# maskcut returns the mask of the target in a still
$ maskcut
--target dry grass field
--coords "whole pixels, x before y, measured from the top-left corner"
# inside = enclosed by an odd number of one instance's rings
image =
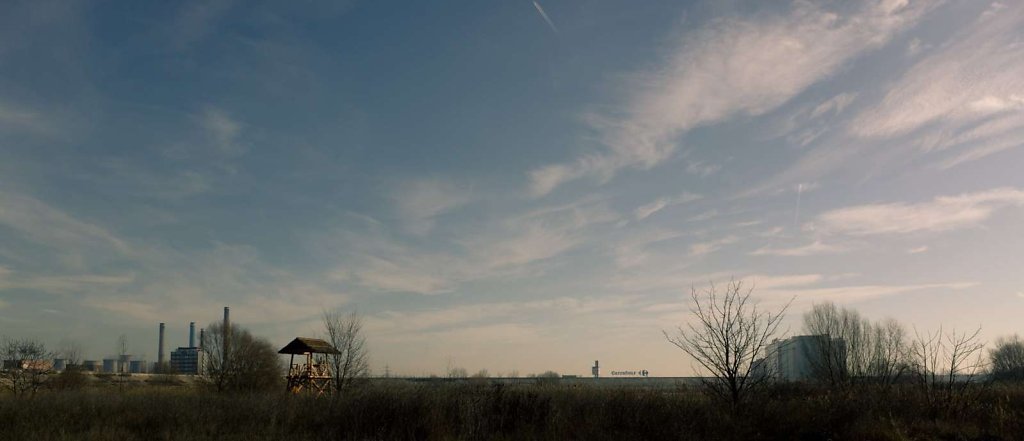
[[[189,384],[172,381],[135,382],[123,387],[107,379],[94,379],[85,386],[64,391],[45,390],[30,398],[0,397],[0,440],[342,440],[516,440],[520,439],[635,440],[1024,440],[1024,386],[982,385],[952,403],[927,395],[911,385],[882,388],[860,387],[842,391],[790,386],[764,390],[742,408],[732,409],[722,405],[695,389],[650,390],[569,386],[556,382],[532,385],[498,385],[485,382],[454,384],[411,383],[400,381],[376,382],[356,387],[338,397],[315,399],[275,392],[252,394],[217,394]]]

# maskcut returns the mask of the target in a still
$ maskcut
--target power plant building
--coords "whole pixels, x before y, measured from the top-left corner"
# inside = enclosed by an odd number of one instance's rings
[[[191,347],[180,347],[171,352],[170,361],[172,372],[184,374],[196,375],[200,373],[201,357],[199,348]]]
[[[170,362],[170,366],[173,372],[182,374],[197,375],[201,373],[202,355],[200,348],[195,346],[195,323],[191,321],[189,333],[189,345],[186,347],[180,347],[171,352]]]

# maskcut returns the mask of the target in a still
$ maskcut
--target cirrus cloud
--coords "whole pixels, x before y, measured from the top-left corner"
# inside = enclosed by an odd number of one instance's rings
[[[1004,208],[1024,205],[1024,190],[1014,188],[1004,187],[979,192],[937,197],[931,201],[913,204],[903,203],[873,204],[842,208],[824,213],[816,218],[808,227],[826,232],[854,235],[898,234],[921,232],[938,232],[965,228],[974,226],[990,218],[995,211]]]
[[[616,115],[589,115],[589,122],[608,151],[583,156],[569,163],[544,165],[529,171],[531,195],[543,196],[565,182],[587,176],[608,179],[622,168],[650,169],[671,156],[678,147],[678,138],[691,129],[718,122],[739,114],[760,115],[780,106],[813,84],[831,75],[852,58],[883,45],[897,32],[918,19],[929,6],[922,2],[884,0],[861,2],[854,12],[844,16],[817,3],[796,1],[785,13],[766,19],[725,18],[687,35],[660,67],[631,76],[634,91],[626,100],[625,111]]]

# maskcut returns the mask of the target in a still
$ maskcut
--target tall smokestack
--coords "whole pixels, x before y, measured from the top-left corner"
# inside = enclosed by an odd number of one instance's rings
[[[159,323],[159,334],[158,355],[157,359],[158,367],[161,369],[165,361],[164,356],[165,326],[165,323]]]
[[[195,322],[190,322],[189,331],[189,342],[188,347],[191,348],[195,348]]]
[[[200,330],[199,339],[199,348],[201,349],[205,347],[205,328],[201,328]]]
[[[224,307],[223,330],[222,328],[223,336],[223,356],[222,360],[223,366],[227,366],[229,358],[229,351],[231,331],[230,324],[230,308],[226,306]]]

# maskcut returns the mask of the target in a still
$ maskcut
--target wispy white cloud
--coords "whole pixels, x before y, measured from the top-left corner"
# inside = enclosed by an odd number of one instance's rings
[[[918,254],[926,252],[929,250],[929,246],[919,246],[921,247],[917,247],[906,250],[908,254]]]
[[[212,146],[222,154],[230,157],[239,155],[245,152],[246,148],[237,141],[241,134],[242,126],[238,121],[234,119],[224,110],[213,106],[208,106],[203,109],[202,113],[197,116],[197,123],[205,130],[212,141]]]
[[[918,147],[924,151],[956,150],[951,156],[939,162],[939,168],[946,169],[1024,144],[1024,78],[1019,74],[1024,68],[1024,45],[1019,40],[1019,31],[1024,24],[1024,4],[1000,5],[998,13],[983,13],[948,43],[932,51],[912,67],[888,92],[880,104],[864,110],[850,125],[850,132],[863,138],[889,138],[912,134],[919,140]]]
[[[687,161],[686,171],[691,174],[704,178],[713,175],[722,169],[722,165],[708,163],[704,161]]]
[[[848,247],[832,244],[827,244],[820,241],[815,241],[809,244],[793,247],[762,247],[750,253],[752,255],[766,255],[790,257],[797,257],[840,253],[848,250]]]
[[[27,131],[35,133],[48,133],[54,130],[54,124],[43,115],[36,111],[25,109],[6,102],[0,101],[0,134],[10,130]]]
[[[468,187],[459,185],[442,179],[422,179],[410,181],[398,186],[393,192],[392,196],[398,213],[407,230],[414,234],[421,235],[428,233],[433,229],[437,217],[469,202],[473,199],[472,192]]]
[[[256,248],[246,245],[216,244],[211,248],[182,251],[164,248],[151,248],[135,255],[140,267],[131,283],[112,289],[92,289],[75,301],[87,307],[140,321],[151,322],[209,316],[219,305],[230,305],[238,317],[247,317],[240,321],[251,325],[276,321],[289,321],[314,316],[321,310],[336,307],[349,301],[349,296],[333,287],[326,277],[316,273],[295,274],[264,261]]]
[[[991,217],[994,212],[1007,207],[1024,206],[1024,191],[1008,187],[973,193],[950,196],[937,197],[931,201],[913,204],[899,203],[865,205],[850,207],[829,211],[818,216],[808,227],[821,231],[854,235],[897,234],[920,232],[937,232],[965,228],[977,225]]]
[[[795,297],[800,304],[808,304],[818,301],[828,300],[841,303],[862,301],[880,297],[930,290],[936,291],[945,290],[962,290],[978,286],[976,282],[954,282],[950,283],[934,283],[901,285],[897,284],[889,285],[856,285],[832,287],[809,287],[797,289],[788,289],[784,288],[761,290],[757,292],[766,298],[773,297],[783,299]]]
[[[624,296],[581,298],[562,296],[547,299],[518,302],[497,302],[462,304],[440,308],[421,310],[405,310],[389,309],[367,319],[369,324],[389,334],[419,334],[426,332],[461,328],[481,324],[523,324],[533,321],[544,315],[566,317],[618,311],[629,304],[638,300],[638,296]]]
[[[83,251],[100,249],[122,253],[128,253],[130,248],[127,243],[106,229],[98,225],[78,219],[65,211],[26,195],[0,191],[0,224],[18,231],[22,236],[31,240],[37,244],[53,248],[63,252],[77,250]]]
[[[564,230],[548,228],[540,224],[527,224],[519,228],[515,235],[506,239],[495,241],[488,244],[483,248],[483,257],[492,268],[502,268],[527,264],[535,261],[547,259],[563,253],[579,244],[579,239]]]
[[[637,207],[634,211],[634,215],[637,220],[642,220],[663,209],[671,206],[694,201],[702,198],[703,196],[687,192],[674,197],[662,197],[648,204]]]
[[[89,179],[117,188],[123,193],[141,196],[148,198],[169,199],[180,199],[205,193],[213,189],[216,176],[210,173],[200,170],[163,170],[125,161],[110,160],[102,162],[101,168],[97,173],[89,175]]]
[[[585,242],[587,232],[592,228],[613,223],[620,220],[621,216],[609,208],[606,201],[599,198],[585,198],[578,201],[563,205],[541,208],[507,219],[498,230],[488,231],[484,235],[471,238],[464,242],[466,249],[477,250],[477,258],[484,262],[491,268],[505,268],[523,265],[557,256]]]
[[[338,280],[349,280],[370,289],[388,292],[411,292],[425,294],[434,294],[453,290],[463,282],[527,274],[532,264],[556,257],[587,242],[591,229],[616,222],[622,217],[610,209],[606,201],[598,198],[585,198],[568,204],[543,207],[487,224],[484,228],[467,229],[440,250],[435,247],[421,247],[396,238],[380,225],[374,224],[369,232],[343,231],[336,234],[336,239],[328,240],[330,247],[341,251],[339,269],[331,274]]]
[[[681,294],[678,302],[652,304],[644,310],[663,313],[677,321],[686,319],[690,305],[682,294],[694,289],[703,289],[711,283],[721,286],[732,280],[741,281],[745,287],[752,288],[756,299],[762,304],[771,306],[784,304],[792,300],[794,309],[798,309],[825,300],[841,303],[858,302],[888,296],[926,291],[963,290],[978,286],[976,282],[953,282],[902,284],[844,284],[843,281],[853,276],[848,274],[831,275],[819,274],[778,274],[746,273],[740,270],[730,273],[716,273],[703,276],[678,274],[661,279],[643,281],[638,279],[631,292],[642,292],[650,290],[663,291],[674,291]],[[623,279],[632,282],[634,279]]]
[[[984,14],[953,39],[949,45],[940,49],[913,66],[887,94],[880,106],[864,111],[851,125],[851,131],[861,136],[890,136],[904,134],[934,122],[966,122],[991,114],[1019,107],[1020,101],[1019,95],[1024,88],[1024,80],[1017,75],[1024,60],[1024,47],[1015,41],[1020,24],[1024,18],[1024,6],[1016,5],[998,14]]]
[[[342,280],[346,280],[352,277],[356,283],[382,291],[389,292],[407,292],[427,294],[435,294],[450,291],[454,285],[441,274],[430,269],[429,262],[419,261],[415,258],[402,260],[397,262],[374,256],[366,256],[358,266],[352,268],[348,271],[335,273],[334,278]]]
[[[705,255],[717,251],[726,245],[736,243],[740,240],[738,236],[730,235],[719,239],[691,244],[689,248],[690,257],[695,257]]]
[[[712,219],[716,217],[721,213],[716,209],[711,209],[706,211],[690,217],[685,220],[688,222],[701,222]]]
[[[787,13],[771,17],[759,16],[757,21],[738,18],[727,18],[688,34],[660,67],[633,76],[634,93],[629,97],[623,114],[611,116],[592,115],[589,122],[599,133],[607,152],[586,155],[573,162],[539,167],[530,172],[530,192],[536,196],[545,195],[564,182],[586,176],[609,177],[625,167],[649,169],[675,153],[679,137],[692,128],[717,122],[741,113],[760,115],[779,106],[814,83],[832,74],[851,58],[886,43],[894,33],[916,20],[927,7],[920,2],[867,1],[859,4],[855,12],[845,16],[813,2],[796,2]]]
[[[808,103],[800,105],[797,109],[781,119],[773,136],[785,137],[788,144],[806,147],[817,141],[822,137],[834,129],[835,121],[859,96],[859,92],[843,92],[817,103]]]
[[[825,275],[819,274],[772,275],[760,274],[755,274],[743,277],[743,281],[750,284],[756,289],[762,289],[766,290],[788,288],[812,286],[828,279]]]
[[[927,48],[928,46],[922,43],[922,41],[918,38],[914,38],[907,44],[906,53],[908,56],[912,57],[917,55]]]
[[[811,119],[818,118],[827,114],[839,114],[856,99],[857,93],[845,92],[847,93],[841,93],[821,103],[811,111],[809,116]]]
[[[616,264],[619,268],[626,268],[635,267],[647,263],[650,256],[647,248],[652,245],[662,242],[678,238],[683,237],[683,233],[665,229],[654,229],[652,230],[646,230],[628,236],[615,245],[614,249],[614,253]]]
[[[173,22],[171,39],[173,43],[179,50],[187,47],[204,39],[216,29],[216,24],[234,5],[234,0],[204,0],[200,1],[184,2]]]
[[[112,289],[132,283],[135,279],[134,274],[118,275],[92,274],[56,275],[20,274],[12,271],[6,274],[0,271],[0,290],[16,288],[28,289],[50,293],[77,293],[89,291],[96,289]]]
[[[328,274],[334,280],[350,282],[374,291],[389,292],[407,292],[423,294],[436,294],[449,291],[470,275],[469,271],[482,268],[476,263],[465,260],[463,256],[453,253],[443,253],[421,249],[397,239],[378,226],[366,231],[340,231],[325,237],[317,235],[314,246],[326,247],[324,258],[339,262],[337,268]]]

